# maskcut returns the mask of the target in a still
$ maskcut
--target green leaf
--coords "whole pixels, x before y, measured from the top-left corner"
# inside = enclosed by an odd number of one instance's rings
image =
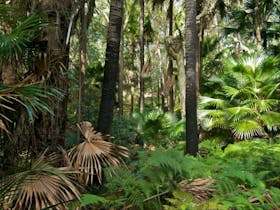
[[[248,139],[254,136],[258,136],[264,134],[264,132],[262,126],[257,122],[253,120],[241,120],[243,121],[234,122],[230,125],[232,128],[234,136],[235,136],[240,139]]]
[[[110,201],[105,198],[100,196],[99,196],[91,194],[83,194],[83,195],[80,202],[81,202],[81,207],[83,207],[89,205],[104,204],[108,203]]]

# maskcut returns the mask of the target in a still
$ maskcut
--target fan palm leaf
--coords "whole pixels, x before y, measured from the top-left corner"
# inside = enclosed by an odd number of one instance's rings
[[[249,106],[249,107],[254,109],[262,113],[265,112],[267,112],[271,110],[279,105],[279,100],[275,99],[249,99],[251,100],[246,100],[245,99],[244,104]]]
[[[199,104],[205,108],[208,107],[223,108],[227,107],[228,103],[226,100],[215,98],[208,97],[204,96],[200,96],[199,99],[200,99],[200,103]]]
[[[272,112],[267,112],[261,115],[260,119],[262,120],[264,124],[268,129],[268,130],[273,131],[275,131],[279,130],[280,126],[280,113],[278,112],[274,112],[270,111]]]
[[[121,157],[128,157],[128,153],[127,148],[120,146],[114,144],[104,140],[112,138],[109,136],[105,136],[100,133],[95,131],[91,123],[89,122],[83,122],[77,125],[85,139],[85,141],[74,147],[68,152],[68,156],[72,166],[76,169],[81,173],[79,177],[80,181],[90,182],[92,184],[96,175],[100,184],[102,181],[102,168],[109,166],[120,166],[123,162]]]
[[[259,112],[258,114],[257,110],[247,107],[243,106],[239,106],[237,107],[233,107],[227,108],[223,111],[226,111],[228,113],[229,119],[231,119],[235,122],[240,121],[240,120],[245,118],[246,117],[255,117],[259,115]]]
[[[0,193],[2,200],[0,200],[4,205],[4,209],[12,209],[25,210],[42,209],[47,208],[51,206],[53,210],[54,209],[65,209],[66,207],[65,203],[73,200],[77,200],[80,198],[80,194],[77,188],[66,174],[66,172],[60,169],[58,169],[45,162],[43,156],[42,156],[34,162],[29,170],[4,178],[1,183]]]
[[[32,15],[28,17],[22,22],[9,34],[0,34],[0,61],[5,61],[8,59],[16,58],[17,55],[21,54],[32,41],[33,40],[38,36],[40,28],[46,24],[41,22],[41,18],[36,15]]]
[[[6,86],[0,85],[0,119],[3,124],[6,121],[11,122],[10,118],[7,113],[7,111],[15,112],[15,105],[18,104],[22,105],[25,109],[28,115],[30,120],[33,120],[36,115],[35,113],[38,111],[45,111],[53,115],[53,113],[48,104],[47,101],[50,97],[54,99],[59,100],[63,97],[63,93],[61,91],[54,88],[47,88],[42,85],[38,84],[28,84],[20,83],[13,86]],[[0,129],[6,130],[1,125]]]
[[[231,123],[230,125],[232,129],[234,136],[241,140],[246,139],[252,138],[254,136],[259,136],[264,134],[264,131],[262,126],[257,122],[253,120],[245,120],[247,119]]]

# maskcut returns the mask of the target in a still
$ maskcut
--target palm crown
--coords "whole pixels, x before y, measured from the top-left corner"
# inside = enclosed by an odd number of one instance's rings
[[[224,71],[218,75],[212,76],[209,80],[208,85],[210,90],[215,87],[217,91],[211,94],[215,97],[212,98],[205,96],[200,97],[200,110],[199,115],[201,123],[203,129],[207,130],[211,130],[215,128],[220,128],[230,130],[234,137],[238,139],[247,139],[256,136],[264,136],[271,133],[271,131],[278,131],[280,126],[279,99],[279,81],[280,75],[278,67],[279,63],[279,58],[275,58],[260,56],[250,56],[238,59],[230,59],[225,64]]]

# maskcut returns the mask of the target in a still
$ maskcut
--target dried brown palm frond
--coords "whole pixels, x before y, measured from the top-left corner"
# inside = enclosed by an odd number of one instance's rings
[[[77,125],[85,139],[85,141],[74,147],[68,152],[68,156],[73,168],[81,172],[81,174],[79,177],[80,181],[90,182],[92,185],[95,175],[98,179],[99,183],[103,182],[102,181],[102,167],[113,166],[117,166],[123,164],[122,157],[128,157],[128,151],[126,147],[119,146],[104,140],[113,138],[107,135],[105,136],[100,133],[95,131],[91,123],[89,122],[82,122]]]
[[[203,179],[199,178],[190,182],[186,180],[181,181],[178,185],[183,191],[187,191],[193,195],[198,201],[204,201],[208,200],[211,195],[214,191],[210,186],[211,185],[215,182],[215,180],[211,178],[209,178]]]
[[[77,200],[80,198],[80,194],[76,186],[72,183],[70,179],[65,172],[52,166],[45,162],[43,156],[42,156],[32,165],[31,169],[6,178],[2,182],[0,188],[0,195],[2,198],[0,200],[4,205],[4,209],[31,210],[38,209],[42,209],[52,207],[51,209],[66,209],[66,203],[70,201]]]

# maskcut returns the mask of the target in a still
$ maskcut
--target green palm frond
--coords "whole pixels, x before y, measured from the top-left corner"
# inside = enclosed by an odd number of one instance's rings
[[[255,109],[257,111],[261,112],[261,113],[270,111],[273,108],[278,106],[279,102],[279,100],[275,99],[252,99],[244,101],[244,104],[248,105],[251,108]]]
[[[61,91],[54,88],[47,88],[40,84],[26,84],[20,83],[14,86],[6,86],[0,85],[0,119],[10,121],[8,116],[5,115],[5,110],[15,111],[14,106],[18,104],[22,105],[26,110],[28,114],[30,120],[33,120],[36,115],[36,111],[45,111],[52,114],[52,110],[48,104],[49,99],[51,98],[55,100],[59,100],[63,97],[63,93]]]
[[[0,4],[0,19],[4,19],[7,14],[7,12],[15,10],[13,8],[8,5],[4,4]]]
[[[241,120],[243,121],[234,122],[229,125],[232,127],[233,134],[239,139],[248,139],[253,137],[254,136],[259,136],[264,134],[264,131],[261,125],[257,122],[253,120]]]
[[[235,122],[240,120],[246,117],[255,117],[259,115],[257,111],[257,110],[247,107],[243,106],[239,106],[237,107],[233,107],[227,108],[224,110],[228,113],[229,119],[231,119]]]
[[[32,15],[27,18],[22,22],[9,34],[0,34],[0,61],[4,62],[8,59],[16,58],[16,56],[24,52],[24,51],[33,40],[38,37],[39,33],[39,30],[46,24],[42,23],[42,22],[40,17],[36,15]]]
[[[0,186],[1,203],[8,209],[17,209],[21,210],[28,209],[42,209],[47,208],[51,206],[59,207],[59,209],[63,209],[66,207],[65,203],[71,201],[80,199],[80,194],[76,186],[72,182],[63,170],[55,168],[44,161],[43,155],[34,162],[29,170],[4,178]]]
[[[201,123],[203,124],[201,124],[204,130],[210,130],[214,128],[226,128],[227,126],[227,121],[223,120],[225,119],[219,118],[207,118]]]
[[[261,88],[260,89],[259,94],[263,96],[263,97],[270,98],[274,96],[277,91],[278,89],[279,91],[280,82],[276,82],[278,81],[276,80],[274,81],[267,81],[263,83]],[[279,81],[279,79],[277,80]]]
[[[205,108],[209,107],[213,107],[218,109],[219,108],[225,108],[228,104],[226,100],[214,98],[204,96],[200,96],[199,99],[200,99],[200,103],[199,104],[203,106]]]
[[[216,75],[212,75],[208,80],[208,82],[214,83],[218,83],[222,85],[225,85],[225,81],[221,78]]]
[[[245,70],[249,70],[249,71],[245,73],[253,74],[252,73],[254,74],[257,70],[261,70],[259,68],[263,63],[265,59],[265,56],[263,55],[252,55],[254,56],[244,57],[246,58],[241,58],[241,65],[245,67],[246,67]]]
[[[280,113],[278,112],[267,112],[263,114],[262,114],[260,118],[263,122],[266,127],[267,125],[267,128],[271,131],[275,131],[279,130],[280,126]]]
[[[239,89],[238,89],[234,87],[228,86],[224,86],[223,89],[225,93],[229,98],[230,96],[230,100],[232,100],[240,98],[257,98],[257,96],[255,92],[251,89],[246,87]]]

